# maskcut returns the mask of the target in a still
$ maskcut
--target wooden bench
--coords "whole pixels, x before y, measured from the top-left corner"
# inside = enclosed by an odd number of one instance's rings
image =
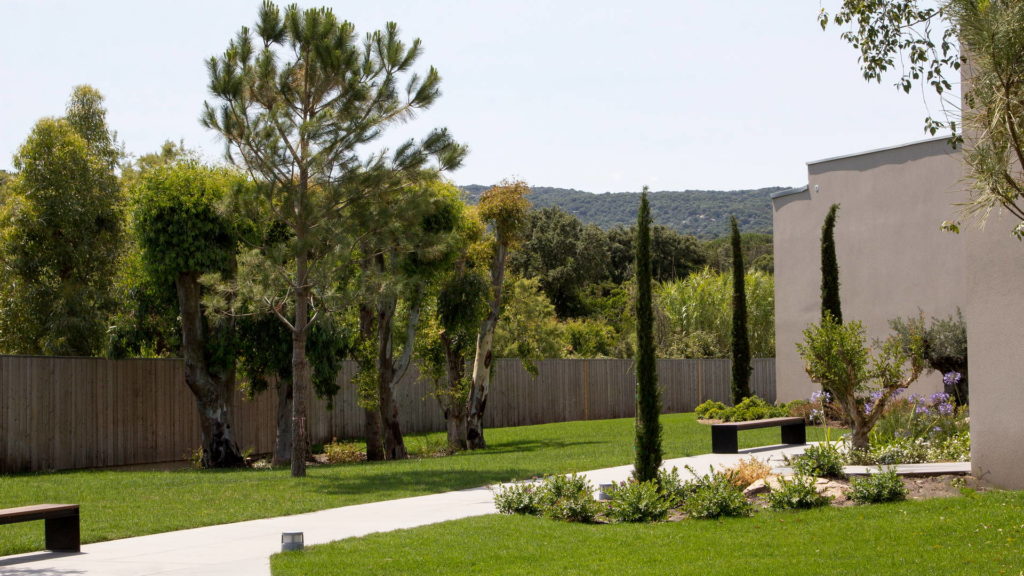
[[[0,525],[39,520],[45,520],[45,546],[47,550],[63,552],[80,552],[80,526],[79,505],[59,504],[40,504],[36,505],[5,509],[0,509]]]
[[[751,429],[773,427],[781,427],[782,444],[806,444],[806,432],[804,419],[799,417],[781,417],[741,422],[729,422],[712,424],[712,452],[718,454],[730,454],[738,452],[738,431]]]

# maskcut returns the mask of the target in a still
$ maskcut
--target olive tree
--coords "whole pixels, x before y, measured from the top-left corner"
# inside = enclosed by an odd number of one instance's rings
[[[382,151],[363,159],[359,154],[390,126],[410,120],[416,112],[431,106],[440,95],[440,74],[431,66],[424,75],[412,71],[423,50],[418,39],[409,44],[402,42],[394,22],[358,41],[354,25],[338,19],[329,8],[300,9],[294,4],[282,10],[269,1],[261,6],[254,29],[243,26],[222,55],[208,60],[209,88],[216,102],[205,104],[201,122],[225,138],[227,159],[249,171],[260,185],[242,200],[273,216],[283,229],[285,239],[274,251],[254,247],[247,260],[259,281],[252,284],[251,300],[263,303],[290,331],[292,343],[293,431],[292,476],[304,476],[307,447],[306,405],[311,376],[305,348],[311,324],[328,311],[341,270],[335,264],[346,261],[338,253],[351,248],[350,204],[373,189],[403,180],[384,175],[422,173],[433,157],[437,160],[435,169],[452,169],[460,164],[466,148],[454,143],[445,130],[435,130],[420,141],[401,144],[390,154]]]

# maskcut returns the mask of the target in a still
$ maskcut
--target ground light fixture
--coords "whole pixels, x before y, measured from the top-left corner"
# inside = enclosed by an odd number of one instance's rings
[[[281,536],[281,548],[282,552],[289,551],[302,550],[304,547],[304,536],[302,532],[283,532]]]

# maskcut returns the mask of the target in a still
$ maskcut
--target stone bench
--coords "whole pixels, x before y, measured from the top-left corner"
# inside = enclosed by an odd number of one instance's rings
[[[781,417],[741,422],[729,422],[712,424],[712,452],[718,454],[733,454],[738,452],[738,431],[752,429],[772,427],[781,427],[782,444],[806,444],[806,427],[804,419],[799,417]]]
[[[63,552],[80,552],[80,526],[79,505],[59,504],[40,504],[36,505],[5,509],[0,509],[0,525],[40,520],[45,520],[45,546],[47,550]]]

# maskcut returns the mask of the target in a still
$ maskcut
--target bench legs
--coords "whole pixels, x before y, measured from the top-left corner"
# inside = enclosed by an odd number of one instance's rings
[[[806,444],[806,435],[805,424],[803,422],[795,424],[781,425],[781,440],[783,444]]]
[[[45,543],[46,549],[53,551],[66,552],[80,552],[80,518],[78,514],[60,518],[51,518],[45,520]]]
[[[718,454],[734,454],[738,452],[738,433],[736,429],[732,428],[719,428],[712,426],[712,452]]]

